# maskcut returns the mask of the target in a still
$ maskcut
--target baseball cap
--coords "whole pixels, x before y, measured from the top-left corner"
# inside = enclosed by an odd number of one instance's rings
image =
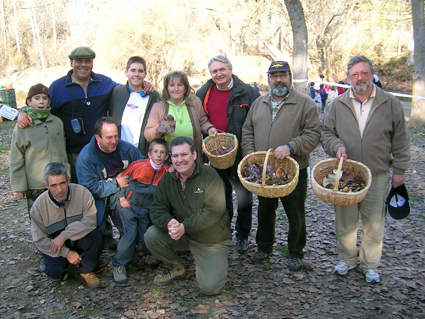
[[[268,73],[280,71],[290,71],[290,69],[289,64],[285,61],[273,61],[270,66],[268,72]]]
[[[83,47],[78,47],[72,50],[68,57],[70,58],[68,59],[87,58],[95,58],[95,52],[91,49],[87,47],[81,46]]]
[[[410,212],[409,196],[406,188],[404,184],[396,188],[392,187],[387,197],[386,204],[388,211],[389,215],[393,218],[398,220],[403,219],[409,216]]]

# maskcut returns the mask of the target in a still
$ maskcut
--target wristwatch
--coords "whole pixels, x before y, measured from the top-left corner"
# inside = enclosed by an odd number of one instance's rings
[[[288,147],[290,151],[290,155],[293,155],[294,153],[294,151],[291,145],[289,144],[287,144]]]

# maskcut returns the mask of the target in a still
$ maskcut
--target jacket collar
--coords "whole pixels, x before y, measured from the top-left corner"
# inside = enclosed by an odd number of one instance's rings
[[[72,68],[68,73],[67,72],[65,86],[72,85],[79,85],[73,81],[71,77],[71,76],[73,72]],[[101,80],[99,76],[96,73],[92,72],[91,74],[91,78],[88,84],[89,85],[93,82],[101,82]]]

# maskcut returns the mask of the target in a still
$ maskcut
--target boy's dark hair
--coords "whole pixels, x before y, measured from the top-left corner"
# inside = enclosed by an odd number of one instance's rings
[[[193,154],[195,151],[195,145],[194,141],[190,138],[189,137],[181,136],[182,137],[178,137],[172,140],[170,144],[170,151],[172,155],[172,147],[177,146],[183,145],[184,144],[188,144],[190,148],[191,153]]]
[[[150,143],[148,151],[151,152],[151,149],[152,151],[153,146],[157,145],[161,145],[165,147],[165,148],[168,153],[168,148],[166,140],[161,138],[157,138],[151,141],[153,142]]]
[[[139,56],[133,56],[131,57],[130,57],[126,65],[126,71],[128,71],[131,66],[131,64],[136,63],[141,63],[143,66],[146,73],[147,69],[147,68],[145,59]]]
[[[103,116],[96,122],[94,130],[95,134],[99,136],[99,137],[103,137],[101,136],[101,132],[103,125],[103,123],[111,124],[115,124],[114,118],[112,117]]]
[[[315,82],[312,82],[311,81],[310,86],[314,86],[315,84]]]
[[[68,173],[66,168],[64,164],[60,162],[52,162],[48,164],[47,164],[44,170],[44,180],[47,185],[49,185],[48,182],[48,177],[50,176],[54,176],[65,175],[68,181]]]
[[[319,88],[320,86],[320,88],[324,88],[324,84],[320,84]]]

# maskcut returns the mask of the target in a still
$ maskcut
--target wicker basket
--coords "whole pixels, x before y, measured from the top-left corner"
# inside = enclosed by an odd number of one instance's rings
[[[299,172],[299,165],[294,159],[290,157],[280,160],[271,155],[274,150],[270,148],[268,151],[256,152],[250,154],[244,157],[238,166],[238,175],[242,184],[246,189],[259,196],[270,198],[277,198],[286,196],[293,192],[298,182]],[[266,186],[265,183],[266,168],[267,164],[272,165],[275,169],[282,168],[286,172],[293,172],[295,175],[294,179],[289,183],[285,185],[280,185]],[[244,166],[253,164],[255,163],[264,163],[262,178],[262,184],[257,184],[246,181],[241,175],[241,171]]]
[[[322,184],[323,179],[327,176],[331,170],[337,169],[339,161],[335,158],[320,161],[314,166],[311,172],[311,185],[316,195],[322,200],[329,203],[341,206],[347,206],[359,203],[365,196],[369,188],[372,181],[372,176],[368,167],[359,162],[351,160],[346,160],[343,162],[342,169],[352,171],[357,175],[359,175],[366,181],[366,186],[362,191],[347,193],[330,189],[324,188]]]
[[[230,167],[234,164],[236,158],[238,146],[238,141],[235,135],[227,133],[219,133],[215,136],[208,136],[204,141],[203,139],[202,148],[209,160],[211,165],[212,166],[218,169],[226,169]],[[226,154],[218,156],[211,153],[212,151],[223,148],[223,147],[228,148],[233,147],[233,150]]]

